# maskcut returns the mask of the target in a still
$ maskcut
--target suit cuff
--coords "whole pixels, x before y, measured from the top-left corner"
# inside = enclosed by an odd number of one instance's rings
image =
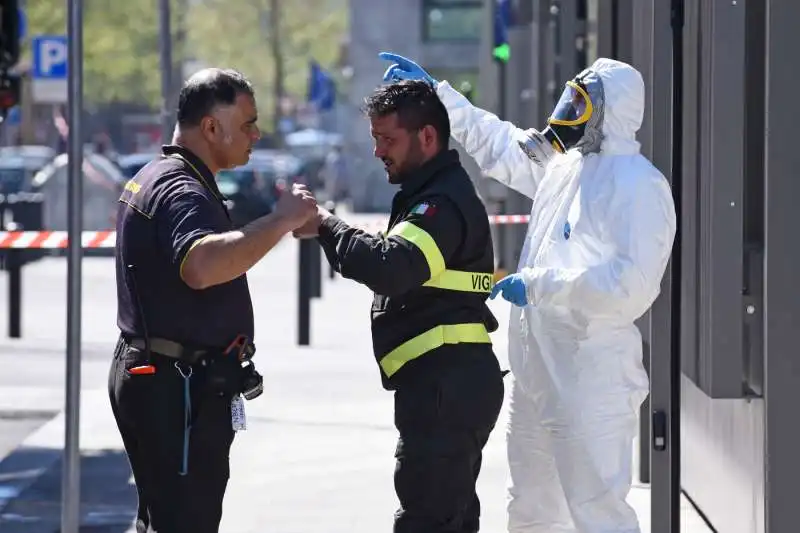
[[[543,273],[543,269],[537,267],[529,268],[531,267],[526,267],[521,270],[522,278],[524,282],[528,304],[535,305],[540,304],[540,297],[539,292],[537,289],[539,278]]]

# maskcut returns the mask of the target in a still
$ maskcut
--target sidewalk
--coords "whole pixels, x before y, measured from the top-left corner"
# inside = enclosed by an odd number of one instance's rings
[[[333,282],[324,277],[322,297],[313,302],[311,347],[296,346],[297,247],[293,240],[285,240],[249,275],[256,316],[256,364],[265,378],[265,394],[247,405],[247,430],[238,434],[231,454],[231,471],[221,531],[227,533],[369,533],[390,531],[396,503],[393,487],[394,452],[396,441],[392,412],[392,395],[381,388],[377,367],[372,356],[369,329],[370,291],[338,276]],[[81,424],[84,518],[87,532],[124,533],[132,516],[135,496],[102,379],[92,376],[83,382]],[[17,487],[19,495],[4,506],[0,490],[0,531],[12,533],[51,533],[57,530],[60,518],[60,460],[64,418],[62,413],[29,437],[17,451],[0,464],[0,483]],[[505,532],[506,464],[504,445],[507,403],[486,450],[479,488],[483,509],[483,531]],[[506,369],[506,338],[507,304],[491,302],[502,327],[493,336],[496,351]],[[649,532],[649,489],[637,486],[630,498],[641,518],[643,533]],[[691,524],[695,519],[686,512],[682,532],[705,532]],[[106,291],[113,298],[113,281],[98,280],[95,289]]]

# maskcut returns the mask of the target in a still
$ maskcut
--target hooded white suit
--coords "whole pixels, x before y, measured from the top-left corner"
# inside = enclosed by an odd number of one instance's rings
[[[635,135],[642,123],[644,107],[644,84],[640,73],[628,64],[601,58],[590,67],[602,80],[605,101],[601,129],[603,138],[599,153],[583,154],[574,149],[552,158],[544,168],[535,164],[517,144],[527,138],[522,130],[476,107],[444,81],[436,88],[449,113],[453,136],[475,160],[484,173],[533,199],[531,219],[518,270],[524,277],[530,304],[523,308],[512,307],[509,329],[509,359],[514,379],[507,445],[511,479],[508,528],[510,533],[639,533],[638,520],[626,499],[631,486],[633,442],[636,433],[638,410],[648,391],[648,380],[642,364],[642,341],[634,321],[647,311],[658,294],[675,235],[675,211],[669,186],[663,175],[642,155]]]

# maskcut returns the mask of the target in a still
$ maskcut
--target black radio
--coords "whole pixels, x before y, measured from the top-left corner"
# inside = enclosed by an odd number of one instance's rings
[[[255,353],[255,346],[246,335],[239,334],[225,350],[225,355],[231,357],[235,357],[237,362],[241,364],[241,393],[246,400],[251,400],[259,396],[263,393],[263,378],[256,370],[252,358]]]
[[[255,399],[263,393],[263,378],[256,370],[252,361],[247,361],[242,367],[242,391],[241,393],[245,399],[250,400]]]

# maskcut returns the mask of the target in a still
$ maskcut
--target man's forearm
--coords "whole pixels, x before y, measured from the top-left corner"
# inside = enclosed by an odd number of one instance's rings
[[[412,288],[423,284],[429,277],[429,268],[422,253],[412,245],[402,246],[397,241],[374,236],[362,230],[350,226],[334,216],[328,216],[320,226],[318,240],[330,264],[344,277],[365,285],[378,294],[389,296],[403,293]]]
[[[190,287],[198,290],[228,282],[239,277],[251,268],[278,243],[283,236],[294,229],[288,220],[274,213],[255,220],[238,230],[207,236],[197,241],[187,254],[181,269],[181,276]]]

